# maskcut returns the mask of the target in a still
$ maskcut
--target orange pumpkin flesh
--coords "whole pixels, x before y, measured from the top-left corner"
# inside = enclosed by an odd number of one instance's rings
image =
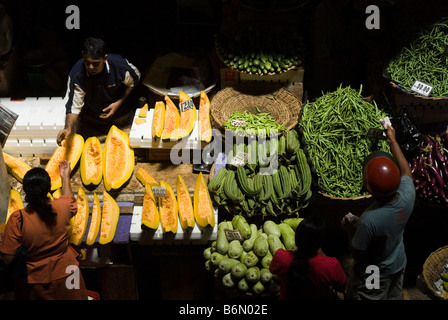
[[[8,173],[9,173],[14,177],[20,182],[23,182],[23,179],[27,171],[31,169],[31,166],[29,165],[25,162],[20,159],[3,152],[4,160]]]
[[[90,137],[85,141],[80,163],[80,172],[83,184],[88,185],[92,184],[97,185],[101,182],[102,178],[103,164],[101,143],[97,137]]]
[[[61,178],[59,172],[59,162],[63,160],[67,160],[70,162],[70,166],[73,171],[73,167],[74,168],[81,156],[84,144],[84,139],[81,135],[77,134],[73,134],[63,141],[61,145],[56,148],[50,159],[45,167],[45,169],[48,173],[51,179],[51,191],[55,190],[61,187],[62,183]]]
[[[119,218],[120,210],[118,205],[114,198],[104,191],[103,196],[103,202],[101,222],[100,229],[100,235],[99,244],[106,244],[112,241],[115,235]]]
[[[204,227],[208,225],[214,227],[215,223],[215,219],[213,206],[212,201],[210,197],[207,185],[203,176],[202,172],[200,172],[196,181],[194,191],[194,214],[196,222],[199,226]]]
[[[70,239],[70,243],[71,243],[77,246],[80,245],[84,237],[87,227],[88,220],[89,214],[89,206],[87,198],[85,192],[82,188],[78,188],[77,203],[78,208],[77,213],[74,218],[73,228]]]
[[[178,209],[180,224],[183,229],[187,229],[188,227],[193,228],[195,224],[193,207],[191,198],[190,193],[186,184],[183,178],[178,174],[176,190],[177,194]]]
[[[160,221],[159,212],[157,207],[157,203],[153,194],[151,185],[147,183],[145,186],[145,190],[143,202],[142,215],[141,224],[145,226],[154,230],[158,228]]]
[[[162,137],[163,140],[177,140],[177,130],[179,125],[180,117],[179,110],[173,102],[168,96],[165,96],[166,107],[165,108],[165,112],[164,127]]]
[[[178,134],[177,138],[180,139],[189,135],[195,126],[197,114],[196,113],[196,108],[193,102],[192,103],[192,107],[186,110],[182,111],[180,111],[180,118],[178,128]],[[181,91],[179,91],[179,105],[180,105],[185,102],[192,99],[187,95],[187,94]]]
[[[164,129],[165,115],[165,104],[163,101],[159,101],[155,104],[152,122],[151,132],[152,138],[160,138]]]
[[[24,204],[20,193],[16,190],[15,189],[11,189],[9,195],[9,199],[7,215],[6,220],[7,222],[10,216],[13,212],[24,208]]]
[[[201,141],[210,142],[212,137],[210,114],[211,103],[205,91],[200,91],[200,103],[199,108],[198,123],[199,137]]]
[[[96,193],[94,193],[94,199],[92,207],[92,211],[89,229],[87,236],[86,243],[87,245],[91,245],[94,244],[98,234],[101,221],[101,208],[99,199]]]
[[[165,233],[169,232],[176,233],[178,226],[178,204],[173,190],[169,184],[164,182],[165,181],[160,181],[160,186],[165,187],[166,189],[166,196],[159,197],[159,206],[160,222],[162,227],[162,231]]]

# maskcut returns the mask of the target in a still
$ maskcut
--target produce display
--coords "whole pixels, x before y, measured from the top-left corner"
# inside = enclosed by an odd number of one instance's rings
[[[397,56],[390,61],[386,69],[390,79],[405,89],[412,93],[411,89],[415,81],[417,80],[433,87],[430,96],[439,97],[448,95],[448,83],[446,80],[448,76],[448,71],[446,67],[448,60],[446,49],[448,42],[448,19],[445,18],[432,25],[421,30],[413,41],[408,45],[403,47]]]
[[[184,230],[194,227],[196,223],[199,227],[205,227],[209,226],[214,227],[215,223],[214,209],[203,174],[199,174],[194,187],[193,202],[189,190],[182,176],[178,175],[176,185],[176,193],[169,184],[163,181],[157,183],[146,170],[139,168],[137,178],[145,187],[143,203],[141,224],[143,228],[149,228],[155,230],[161,226],[162,232],[177,233],[179,223]],[[164,187],[164,191],[162,191],[156,195],[153,192],[153,187]]]
[[[221,168],[209,182],[208,188],[215,204],[230,213],[243,215],[249,217],[260,214],[264,216],[269,215],[275,216],[282,213],[289,214],[298,214],[300,209],[306,207],[312,194],[311,187],[312,180],[310,167],[305,154],[300,145],[297,130],[288,130],[284,135],[270,139],[260,140],[253,139],[249,144],[244,143],[234,144],[234,148],[228,152],[226,167]],[[243,165],[235,160],[242,156],[247,158],[247,162]]]
[[[287,71],[300,65],[303,60],[303,54],[304,50],[301,37],[295,32],[288,32],[288,37],[279,36],[280,31],[264,28],[252,28],[254,27],[243,30],[235,36],[226,36],[221,34],[216,37],[216,49],[218,54],[225,64],[232,68],[241,72],[260,75],[275,74]]]
[[[370,128],[383,129],[379,120],[387,115],[373,103],[366,102],[361,96],[362,88],[358,91],[349,87],[340,87],[335,91],[324,94],[312,103],[307,103],[303,108],[303,113],[299,123],[309,155],[312,160],[317,175],[319,188],[328,195],[336,197],[357,197],[365,194],[361,192],[362,186],[362,164],[366,156],[374,150],[372,144],[366,136]],[[389,146],[385,140],[380,140],[378,149],[389,152]]]
[[[235,215],[232,220],[219,222],[217,238],[204,250],[203,255],[205,259],[205,268],[209,271],[227,288],[236,290],[243,293],[262,294],[276,294],[280,288],[278,277],[269,271],[269,266],[273,256],[278,249],[294,250],[296,248],[295,241],[295,230],[302,218],[288,218],[277,224],[271,220],[266,220],[263,225],[259,227],[254,224],[249,224],[243,216]],[[235,237],[235,232],[239,235]]]
[[[223,127],[231,131],[236,134],[254,135],[257,136],[261,134],[265,134],[267,136],[276,135],[286,130],[284,124],[280,124],[276,122],[269,112],[262,112],[257,108],[258,113],[254,114],[250,112],[245,110],[241,112],[239,111],[235,111],[230,114],[227,119],[223,124]]]
[[[411,159],[411,168],[413,179],[417,194],[421,197],[430,201],[448,205],[448,133],[446,133],[433,135],[423,134],[423,141],[420,150],[420,154]]]

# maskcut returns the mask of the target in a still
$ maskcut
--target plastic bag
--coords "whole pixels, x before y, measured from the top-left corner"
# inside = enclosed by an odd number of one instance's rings
[[[392,124],[395,129],[397,142],[400,146],[403,153],[407,159],[410,159],[420,152],[419,151],[422,141],[422,135],[416,124],[413,120],[408,114],[406,106],[403,106],[392,120]]]

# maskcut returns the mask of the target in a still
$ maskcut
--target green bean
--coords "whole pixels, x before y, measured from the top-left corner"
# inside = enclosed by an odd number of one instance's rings
[[[257,107],[258,114],[254,114],[246,110],[241,112],[237,111],[231,113],[226,120],[223,125],[225,128],[237,133],[247,134],[252,135],[258,135],[262,129],[268,135],[274,135],[279,132],[286,130],[284,124],[280,124],[276,122],[274,118],[267,112],[260,112]],[[231,123],[235,120],[240,121],[244,121],[244,126],[238,126]]]
[[[330,195],[338,197],[355,197],[361,195],[362,181],[362,163],[364,159],[371,151],[370,141],[365,137],[369,128],[382,128],[379,119],[385,117],[385,113],[378,108],[375,103],[370,103],[362,99],[362,87],[357,91],[349,87],[342,88],[342,86],[333,92],[324,94],[314,102],[305,104],[299,124],[303,129],[303,134],[306,145],[316,171],[319,188]],[[385,141],[381,141],[379,146],[381,150],[389,151],[389,146]]]
[[[448,45],[448,18],[444,18],[437,23],[422,29],[414,40],[409,44],[401,49],[398,55],[391,60],[386,69],[389,74],[391,79],[403,88],[409,91],[416,80],[423,82],[433,87],[430,96],[438,97],[448,95],[448,85],[446,80],[448,75],[448,69],[446,68],[448,61],[448,57],[445,56],[445,49]]]

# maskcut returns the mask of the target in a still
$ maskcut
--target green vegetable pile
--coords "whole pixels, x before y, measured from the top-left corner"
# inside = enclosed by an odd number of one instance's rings
[[[258,136],[261,131],[268,136],[275,135],[281,132],[286,130],[284,124],[278,124],[269,112],[262,112],[257,108],[258,113],[254,114],[246,110],[242,111],[243,112],[237,111],[231,113],[223,124],[224,128],[228,129],[235,133],[245,134]]]
[[[203,255],[206,261],[205,268],[214,274],[215,278],[219,279],[226,288],[233,289],[243,293],[264,294],[275,294],[279,291],[280,287],[278,276],[273,274],[269,270],[269,266],[273,256],[278,249],[294,250],[296,248],[295,241],[295,231],[302,218],[288,218],[277,224],[271,220],[266,220],[263,225],[259,228],[254,224],[249,224],[243,216],[239,215],[235,215],[231,221],[223,221],[219,223],[217,238],[210,246],[204,250]],[[240,240],[226,237],[226,230],[238,230],[242,237]]]
[[[241,72],[261,75],[281,73],[301,64],[303,58],[304,48],[301,37],[296,32],[289,32],[288,37],[280,36],[276,31],[271,28],[255,28],[251,27],[242,31],[234,37],[229,37],[222,35],[218,35],[216,39],[216,45],[218,54],[223,60],[225,64]]]
[[[347,197],[358,197],[366,194],[361,192],[362,186],[362,164],[366,156],[373,151],[371,141],[365,137],[370,128],[384,129],[378,120],[387,116],[377,106],[364,100],[361,94],[362,88],[358,91],[349,87],[340,86],[337,90],[323,95],[313,103],[308,103],[304,106],[302,116],[299,125],[301,127],[307,149],[316,171],[318,178],[318,185],[320,189],[330,196],[346,198]],[[380,140],[378,149],[389,152],[389,146],[385,140]]]
[[[391,79],[405,89],[410,90],[416,79],[433,87],[430,96],[439,97],[448,95],[448,57],[446,54],[446,49],[448,45],[448,18],[446,18],[426,28],[420,32],[417,38],[408,45],[402,48],[398,55],[390,61],[386,69]]]

